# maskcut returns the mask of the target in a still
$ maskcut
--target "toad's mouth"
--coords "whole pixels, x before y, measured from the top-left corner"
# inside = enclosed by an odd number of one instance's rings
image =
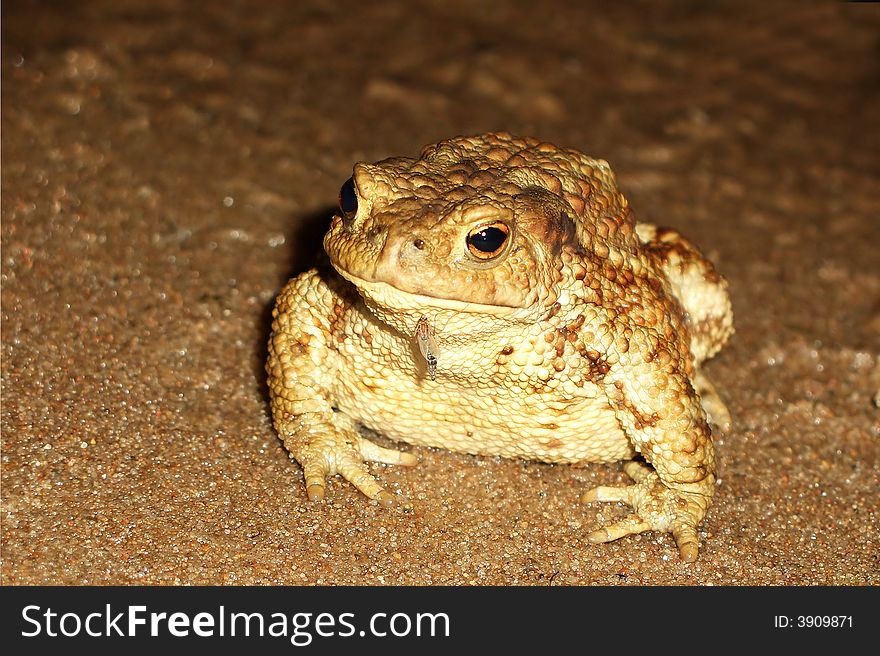
[[[523,308],[514,305],[492,304],[480,303],[420,293],[405,291],[390,283],[382,281],[368,280],[355,275],[332,263],[335,270],[345,279],[352,283],[366,300],[372,300],[383,306],[404,311],[426,308],[502,316],[510,315]]]

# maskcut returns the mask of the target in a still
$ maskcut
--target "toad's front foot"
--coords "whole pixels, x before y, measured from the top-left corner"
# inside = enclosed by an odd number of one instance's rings
[[[599,486],[585,493],[582,497],[583,502],[602,501],[614,502],[622,501],[632,506],[635,512],[618,522],[588,534],[589,541],[595,543],[609,542],[625,536],[652,530],[673,533],[682,561],[693,562],[698,558],[699,542],[697,527],[704,516],[709,505],[714,477],[710,477],[693,487],[708,489],[706,494],[673,489],[665,485],[653,469],[638,462],[631,461],[624,464],[624,470],[635,482],[632,486],[622,487]]]
[[[311,501],[321,501],[325,495],[327,477],[340,474],[368,497],[386,505],[394,504],[394,496],[382,487],[363,462],[368,460],[390,464],[410,466],[417,464],[417,459],[411,454],[381,447],[359,435],[355,429],[343,424],[349,424],[339,415],[334,415],[336,421],[310,425],[308,429],[299,431],[285,440],[285,445],[302,467],[308,496]]]

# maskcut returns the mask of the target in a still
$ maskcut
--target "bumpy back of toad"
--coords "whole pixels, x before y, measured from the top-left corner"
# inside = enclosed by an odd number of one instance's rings
[[[469,162],[481,170],[505,171],[499,180],[493,178],[492,183],[499,187],[505,181],[524,191],[541,189],[562,200],[572,211],[576,234],[566,237],[578,248],[591,252],[626,258],[635,251],[641,251],[655,271],[668,281],[671,292],[684,311],[686,323],[691,337],[690,348],[696,367],[719,351],[733,332],[732,310],[725,280],[695,246],[674,230],[636,222],[607,162],[530,138],[515,137],[505,132],[447,140],[425,148],[420,157],[426,161]]]
[[[625,198],[619,191],[614,174],[606,161],[593,158],[573,149],[563,148],[529,137],[520,137],[501,132],[467,137],[459,137],[428,146],[422,152],[419,160],[435,164],[442,162],[448,163],[453,167],[448,173],[451,183],[473,185],[480,182],[480,177],[467,176],[454,169],[459,165],[466,165],[473,169],[487,172],[486,179],[496,190],[514,194],[533,189],[543,189],[561,199],[571,210],[570,217],[575,220],[577,241],[589,251],[594,240],[623,246],[632,241],[634,223]]]
[[[643,242],[645,255],[666,275],[674,294],[685,311],[685,316],[691,335],[691,350],[696,366],[717,353],[733,332],[733,317],[726,281],[694,245],[673,229],[661,228],[645,223],[638,223],[636,227],[637,236]]]

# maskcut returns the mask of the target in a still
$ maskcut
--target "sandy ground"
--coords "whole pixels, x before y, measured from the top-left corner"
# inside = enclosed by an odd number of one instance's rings
[[[704,3],[410,2],[197,3],[116,1],[3,3],[2,64],[2,583],[451,584],[879,584],[878,490],[880,442],[880,155],[880,6],[842,3]],[[735,427],[717,438],[720,483],[702,532],[703,553],[696,565],[680,563],[670,537],[651,533],[596,547],[586,542],[587,531],[627,512],[623,505],[580,505],[579,493],[590,486],[625,481],[619,465],[573,468],[407,447],[421,459],[417,468],[372,467],[383,483],[411,499],[411,510],[383,510],[335,478],[322,505],[307,502],[298,465],[289,461],[271,426],[263,368],[271,302],[285,279],[307,265],[353,161],[416,154],[422,145],[453,135],[494,130],[530,134],[610,160],[640,219],[675,225],[702,246],[730,281],[738,334],[707,369],[734,415]]]

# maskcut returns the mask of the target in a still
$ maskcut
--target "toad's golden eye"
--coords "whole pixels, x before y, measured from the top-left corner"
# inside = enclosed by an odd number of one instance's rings
[[[506,224],[499,222],[476,228],[469,233],[466,242],[470,253],[479,259],[483,260],[487,260],[495,257],[501,253],[509,237],[509,228]]]

